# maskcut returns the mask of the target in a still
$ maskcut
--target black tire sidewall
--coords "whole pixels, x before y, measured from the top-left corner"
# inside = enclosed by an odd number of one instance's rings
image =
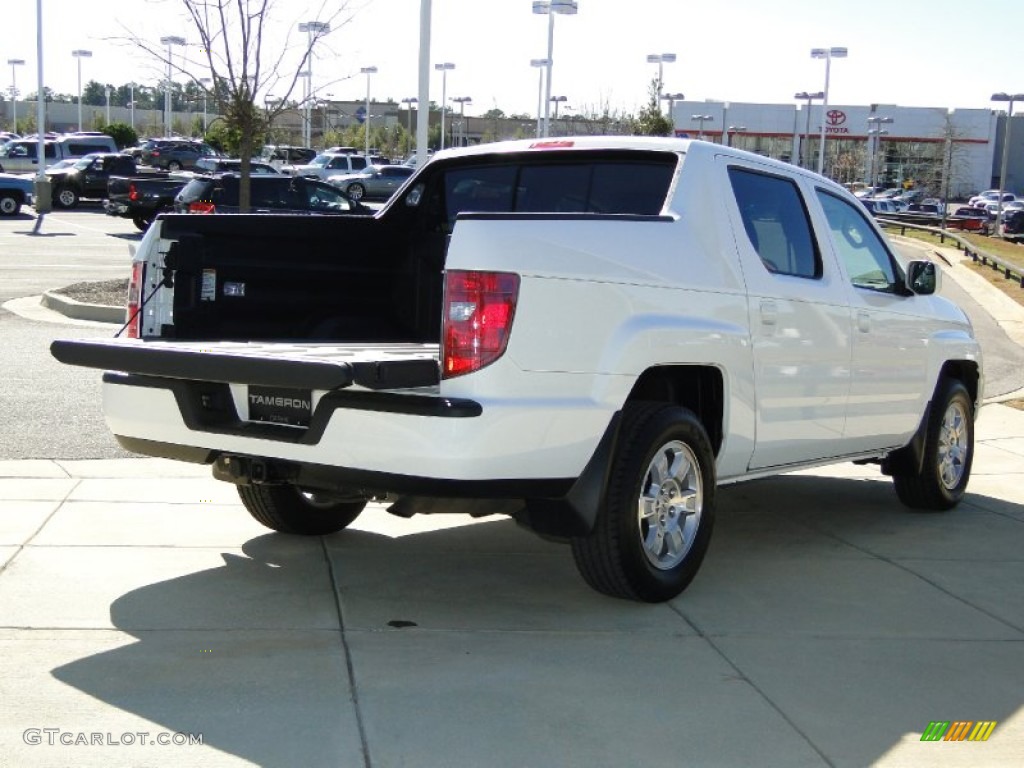
[[[14,216],[20,211],[20,201],[12,195],[0,195],[0,215],[9,216]],[[10,210],[4,210],[9,204]]]
[[[695,576],[707,551],[713,527],[715,503],[715,481],[714,458],[706,432],[692,412],[683,408],[666,406],[639,417],[639,423],[624,428],[630,433],[622,436],[621,451],[612,467],[604,513],[611,516],[609,523],[615,526],[623,566],[633,582],[632,587],[640,599],[648,601],[662,601],[678,595]],[[700,523],[692,545],[683,560],[671,570],[661,570],[651,564],[644,553],[637,513],[637,502],[647,470],[656,452],[667,443],[677,440],[685,443],[696,456],[702,481],[702,510]],[[633,417],[627,410],[626,418]]]

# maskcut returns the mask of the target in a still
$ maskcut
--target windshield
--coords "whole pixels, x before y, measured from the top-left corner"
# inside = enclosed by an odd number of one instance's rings
[[[77,170],[85,170],[91,167],[93,160],[91,159],[81,159],[73,164],[73,168]]]

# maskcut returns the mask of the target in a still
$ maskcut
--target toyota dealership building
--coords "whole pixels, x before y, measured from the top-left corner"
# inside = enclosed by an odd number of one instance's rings
[[[671,106],[676,136],[704,139],[726,144],[817,170],[823,121],[825,132],[824,174],[844,184],[868,186],[918,188],[933,196],[947,196],[955,198],[998,186],[1007,116],[1004,112],[982,109],[921,108],[882,104],[860,106],[808,104],[803,105],[676,101]],[[1024,125],[1015,120],[1005,189],[1024,194]]]

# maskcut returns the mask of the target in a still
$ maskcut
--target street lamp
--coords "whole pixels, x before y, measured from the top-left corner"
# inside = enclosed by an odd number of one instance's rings
[[[807,168],[808,164],[806,154],[809,148],[810,124],[810,116],[812,101],[824,99],[825,95],[824,92],[812,92],[803,91],[795,94],[794,98],[800,100],[806,100],[807,103],[805,109],[806,125],[804,134],[801,143],[801,167]]]
[[[691,121],[697,121],[699,124],[699,133],[698,138],[703,138],[703,127],[705,122],[713,122],[714,119],[712,115],[704,114],[696,114],[691,116]]]
[[[546,81],[546,88],[544,104],[544,113],[543,136],[548,136],[550,124],[550,103],[552,78],[554,19],[555,14],[575,15],[578,11],[578,0],[533,0],[532,7],[533,14],[548,15],[548,43],[546,61],[547,76]]]
[[[880,136],[888,134],[888,131],[881,129],[880,125],[893,123],[893,118],[889,117],[872,115],[867,118],[867,122],[869,126],[868,134],[869,138],[869,161],[868,184],[873,187],[877,187],[876,178],[878,171],[876,164],[877,155],[880,148]],[[870,144],[873,136],[874,145]]]
[[[739,132],[743,132],[747,131],[747,126],[740,126],[730,125],[726,130],[726,145],[731,147],[732,134]]]
[[[672,53],[663,53],[661,54],[651,54],[647,55],[646,59],[648,63],[654,63],[658,64],[657,92],[659,103],[661,99],[663,83],[663,63],[674,63],[676,60],[676,54]]]
[[[1003,198],[1007,173],[1014,101],[1024,101],[1024,93],[1009,94],[1001,92],[991,95],[991,101],[1008,102],[1008,108],[1006,124],[1006,129],[1004,133],[1002,158],[1000,176],[999,195],[995,231],[997,235],[1001,235],[1001,228],[1003,217]]]
[[[81,58],[92,58],[92,51],[81,49],[72,50],[72,56],[78,59],[77,67],[78,71],[78,131],[82,132],[82,113],[81,90]],[[42,93],[39,93],[40,99],[42,98]]]
[[[127,106],[130,108],[130,121],[132,130],[135,130],[135,115],[136,103],[134,95],[135,83],[130,81],[129,85],[130,91],[130,99]]]
[[[12,72],[11,101],[12,99],[12,132],[18,133],[17,126],[17,98],[18,94],[16,84],[16,67],[26,64],[24,60],[12,58],[6,61],[11,66]]]
[[[181,36],[165,36],[160,38],[160,44],[167,46],[167,67],[165,89],[164,124],[165,136],[171,136],[171,92],[172,78],[171,49],[172,45],[185,46],[187,41]]]
[[[407,121],[406,152],[407,156],[411,154],[412,128],[412,113],[413,105],[418,103],[418,97],[404,97],[400,102],[407,105]]]
[[[110,124],[110,103],[111,89],[108,84],[105,88],[105,124],[109,126]]]
[[[822,175],[824,168],[826,125],[826,115],[828,104],[828,99],[830,72],[830,66],[832,58],[845,58],[848,54],[848,49],[844,47],[834,47],[830,48],[816,48],[811,50],[811,57],[817,59],[826,59],[825,83],[822,100],[822,115],[819,154],[817,172]]]
[[[316,39],[330,31],[330,26],[327,22],[313,21],[299,23],[298,30],[308,34],[308,45],[306,55],[306,68],[304,74],[306,78],[305,110],[306,118],[304,128],[306,148],[312,145],[312,70],[313,49]]]
[[[434,69],[442,72],[442,90],[441,113],[440,136],[440,149],[443,150],[445,146],[445,114],[447,107],[446,86],[447,72],[455,69],[455,64],[450,62],[434,64]]]
[[[204,138],[208,128],[208,117],[207,104],[208,86],[212,83],[212,79],[208,77],[201,77],[198,81],[203,90],[203,126]]]
[[[538,92],[536,137],[540,139],[542,132],[542,108],[543,90],[544,74],[551,60],[544,58],[538,59],[531,59],[531,66],[538,68]]]
[[[454,97],[450,100],[460,105],[460,130],[461,138],[459,144],[461,146],[466,146],[466,136],[464,116],[464,110],[465,104],[472,102],[472,98],[467,96],[460,97]]]
[[[366,75],[367,86],[366,99],[365,130],[365,154],[368,158],[370,154],[370,128],[371,124],[370,103],[370,95],[371,75],[378,72],[377,66],[367,66],[360,69],[361,73]]]
[[[563,95],[561,96],[550,96],[550,102],[554,104],[554,119],[557,123],[558,117],[559,104],[567,101],[567,97]]]
[[[669,110],[668,117],[672,124],[674,130],[675,123],[673,114],[674,112],[674,106],[676,101],[681,101],[685,99],[685,95],[680,92],[663,94],[660,98],[663,100],[668,101],[669,105]]]

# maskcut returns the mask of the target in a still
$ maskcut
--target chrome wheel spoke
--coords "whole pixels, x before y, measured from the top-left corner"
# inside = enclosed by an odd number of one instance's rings
[[[644,483],[637,501],[638,533],[644,554],[650,564],[660,570],[669,570],[679,565],[687,556],[700,522],[703,492],[697,459],[691,448],[683,442],[675,440],[667,443],[654,453],[644,475]]]

